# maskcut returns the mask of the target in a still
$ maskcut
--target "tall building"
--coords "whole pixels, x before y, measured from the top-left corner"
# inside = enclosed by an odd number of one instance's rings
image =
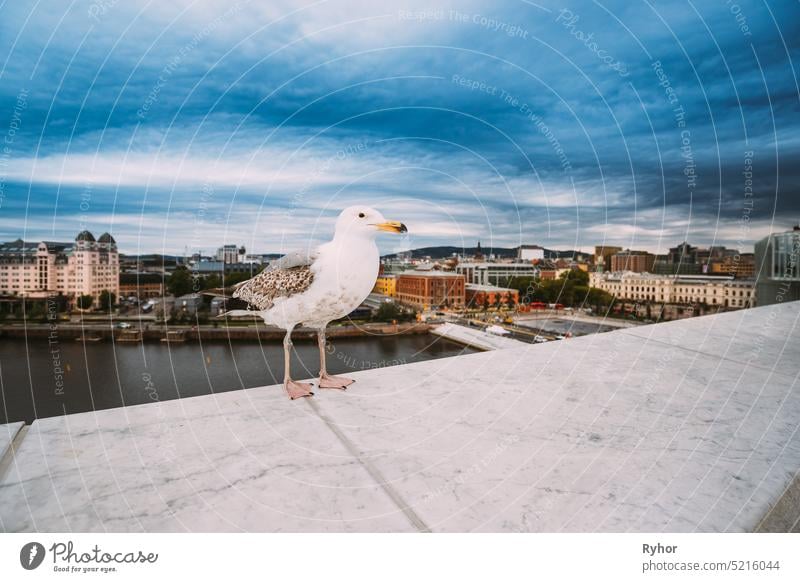
[[[667,262],[671,264],[686,263],[691,264],[695,264],[697,259],[697,253],[698,249],[686,242],[684,242],[674,247],[669,249],[669,253],[667,255]]]
[[[72,243],[44,241],[37,243],[28,243],[20,239],[0,245],[0,294],[38,299],[54,295],[65,295],[73,302],[79,295],[90,295],[97,301],[102,291],[106,290],[119,296],[119,257],[115,240],[106,232],[97,239],[88,231],[82,231]]]
[[[594,253],[594,263],[596,268],[600,268],[603,270],[610,270],[610,257],[622,251],[622,247],[616,246],[595,246]]]
[[[474,255],[474,260],[477,261],[483,261],[484,259],[484,255],[482,250],[480,241],[478,241],[477,244],[476,251]]]
[[[628,271],[639,273],[648,272],[652,271],[655,259],[655,256],[645,251],[640,251],[626,250],[610,256],[610,268],[611,272]]]
[[[217,261],[219,261],[225,264],[230,264],[239,263],[246,253],[245,247],[238,247],[234,244],[227,244],[217,249],[216,256]]]
[[[465,281],[464,276],[453,273],[432,270],[430,271],[407,271],[397,275],[397,300],[401,303],[420,309],[435,309],[441,307],[463,308],[465,303]]]
[[[792,230],[781,233],[772,234],[755,243],[756,284],[758,300],[760,305],[767,305],[789,301],[800,300],[800,226],[795,226]]]

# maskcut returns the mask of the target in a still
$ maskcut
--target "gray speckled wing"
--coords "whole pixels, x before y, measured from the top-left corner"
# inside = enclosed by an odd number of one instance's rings
[[[310,266],[318,256],[318,252],[314,250],[309,252],[301,251],[289,252],[279,258],[269,262],[265,270],[268,271],[283,269],[288,269],[298,267]]]
[[[285,268],[271,266],[254,277],[240,284],[233,293],[233,297],[241,299],[262,312],[272,308],[276,298],[291,296],[305,291],[312,284],[314,277],[313,273],[308,265]]]

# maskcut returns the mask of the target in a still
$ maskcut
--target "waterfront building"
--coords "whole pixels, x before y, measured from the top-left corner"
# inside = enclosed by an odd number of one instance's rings
[[[119,297],[119,257],[115,240],[106,232],[97,239],[89,231],[85,230],[78,234],[74,242],[60,242],[44,241],[35,243],[18,240],[0,245],[0,294],[14,297],[41,299],[56,295],[64,295],[72,302],[81,295],[91,295],[97,305],[101,292],[108,291]]]
[[[781,233],[774,233],[755,243],[756,282],[759,305],[767,305],[789,301],[800,300],[800,226],[795,226],[792,230]]]
[[[622,300],[670,304],[697,304],[735,309],[755,306],[755,294],[754,279],[737,279],[732,276],[686,275],[659,275],[648,273],[614,272],[612,273],[590,273],[590,285],[607,292]]]
[[[120,273],[119,278],[119,295],[124,298],[135,297],[141,301],[164,295],[164,275],[156,273]]]
[[[465,279],[463,275],[449,272],[430,270],[432,271],[407,271],[397,275],[397,299],[400,303],[423,310],[441,308],[439,307],[463,308],[465,304]]]

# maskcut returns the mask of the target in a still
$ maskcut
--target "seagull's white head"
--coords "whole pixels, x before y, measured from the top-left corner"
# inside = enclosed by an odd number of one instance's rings
[[[381,231],[397,233],[403,233],[407,232],[406,226],[400,222],[387,221],[380,212],[372,208],[364,206],[352,206],[342,211],[337,220],[335,230],[335,236],[354,236],[372,239]]]

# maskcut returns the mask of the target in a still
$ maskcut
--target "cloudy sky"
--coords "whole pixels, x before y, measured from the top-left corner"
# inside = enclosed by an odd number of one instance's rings
[[[114,234],[124,252],[211,252],[222,243],[239,243],[256,252],[280,251],[324,240],[339,209],[363,202],[408,225],[409,237],[383,239],[383,252],[436,244],[503,246],[532,243],[563,249],[607,244],[661,251],[685,239],[697,245],[724,244],[746,248],[772,230],[785,230],[800,219],[800,86],[798,82],[800,7],[797,2],[726,0],[561,2],[514,0],[507,2],[243,1],[3,1],[0,24],[0,239],[69,240],[82,228]]]

